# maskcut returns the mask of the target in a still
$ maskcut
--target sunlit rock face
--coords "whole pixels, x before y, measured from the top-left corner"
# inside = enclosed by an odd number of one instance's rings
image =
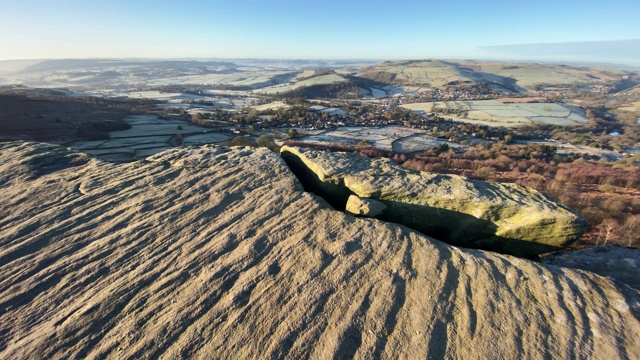
[[[48,145],[25,143],[0,144],[0,359],[85,358],[396,358],[632,358],[640,354],[640,292],[585,271],[575,271],[485,251],[461,249],[438,241],[402,225],[338,212],[321,198],[307,192],[280,157],[265,149],[207,147],[174,149],[137,163],[113,164]]]
[[[586,230],[586,220],[576,213],[533,189],[513,184],[494,184],[458,176],[413,171],[402,167],[386,159],[372,159],[348,153],[333,153],[285,146],[281,149],[283,157],[309,189],[323,196],[337,208],[342,208],[350,195],[378,200],[388,206],[382,219],[406,225],[423,233],[455,245],[490,250],[520,256],[530,256],[559,249],[578,238]]]

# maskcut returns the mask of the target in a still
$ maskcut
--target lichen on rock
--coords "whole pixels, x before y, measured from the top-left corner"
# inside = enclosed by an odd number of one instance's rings
[[[370,159],[350,153],[335,153],[284,146],[281,151],[283,157],[310,190],[317,192],[338,208],[352,195],[379,200],[387,206],[383,219],[405,225],[441,240],[455,245],[484,249],[521,256],[530,256],[560,249],[578,238],[586,229],[586,219],[536,190],[514,184],[494,184],[459,176],[420,172],[404,168],[386,159]]]

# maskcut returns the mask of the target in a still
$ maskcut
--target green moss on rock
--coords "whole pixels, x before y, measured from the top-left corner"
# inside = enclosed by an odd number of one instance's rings
[[[403,224],[443,241],[460,246],[484,249],[521,256],[530,256],[557,250],[576,240],[586,229],[586,219],[536,190],[513,184],[495,184],[453,175],[447,175],[413,171],[397,165],[386,159],[371,159],[348,153],[334,153],[284,146],[281,151],[283,157],[290,165],[294,163],[297,174],[310,179],[307,186],[333,204],[345,204],[349,194],[381,201],[388,207],[382,219]]]

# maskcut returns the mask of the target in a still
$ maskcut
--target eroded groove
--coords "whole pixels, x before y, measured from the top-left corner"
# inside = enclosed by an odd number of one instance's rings
[[[25,193],[22,216],[6,223],[3,233],[17,232],[30,217],[40,225],[20,236],[19,241],[27,244],[49,235],[51,242],[0,268],[0,299],[7,302],[29,290],[18,307],[4,306],[0,309],[0,357],[18,359],[38,357],[61,358],[182,358],[328,358],[351,357],[374,358],[474,358],[486,354],[500,354],[506,358],[530,357],[567,358],[612,358],[639,353],[638,292],[585,272],[567,271],[493,253],[455,248],[400,226],[373,219],[355,218],[329,208],[323,201],[304,192],[281,159],[265,150],[225,150],[225,158],[209,156],[216,148],[199,148],[168,151],[166,161],[142,163],[132,167],[101,166],[80,176],[67,168],[46,175],[85,184],[86,194],[52,207],[51,202],[41,200],[48,190],[57,198],[56,189],[34,190],[36,182],[14,182],[15,192]],[[0,176],[12,180],[15,172],[10,163],[0,164]],[[180,168],[183,157],[199,167]],[[136,179],[123,187],[116,186],[128,177]],[[0,191],[0,208],[4,198],[16,196]],[[0,251],[9,251],[11,245],[0,243]],[[19,153],[2,153],[10,158],[19,158]]]

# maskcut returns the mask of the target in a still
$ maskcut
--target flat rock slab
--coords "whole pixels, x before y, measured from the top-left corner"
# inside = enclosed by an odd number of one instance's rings
[[[525,257],[558,250],[578,238],[586,229],[586,219],[536,190],[514,184],[495,184],[453,175],[447,175],[414,171],[400,166],[386,159],[372,159],[349,153],[336,153],[284,146],[281,151],[282,156],[308,189],[322,196],[338,209],[343,209],[350,194],[381,201],[388,207],[382,219],[406,225],[423,233],[454,245],[488,250]]]
[[[204,358],[208,359],[309,358],[409,359],[422,358],[472,359],[494,357],[513,359],[561,359],[570,358],[633,359],[640,355],[640,291],[588,272],[571,270],[489,252],[460,249],[432,239],[406,227],[368,218],[357,218],[332,209],[324,200],[306,192],[279,156],[265,149],[207,147],[174,149],[144,161],[117,165],[42,144],[0,143],[0,359],[104,358],[109,359]],[[44,169],[48,154],[68,159],[65,166]]]

